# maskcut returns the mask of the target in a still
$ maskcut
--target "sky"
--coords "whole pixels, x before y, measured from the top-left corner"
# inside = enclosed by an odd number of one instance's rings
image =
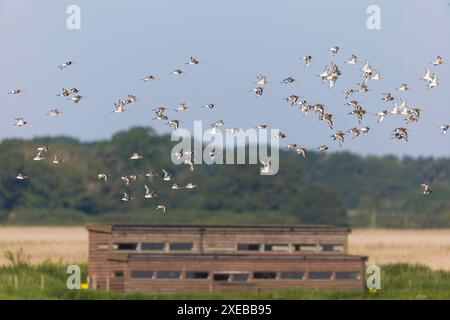
[[[0,0],[0,38],[2,42],[0,53],[0,139],[66,135],[89,141],[111,138],[114,133],[135,126],[151,126],[159,133],[168,133],[172,130],[162,122],[153,120],[152,109],[162,104],[172,109],[178,104],[185,101],[192,109],[180,114],[170,111],[167,116],[182,120],[182,127],[192,129],[194,120],[204,120],[205,127],[222,118],[228,127],[251,128],[263,123],[279,129],[289,135],[285,143],[296,143],[311,149],[327,143],[334,150],[346,150],[366,155],[450,156],[450,136],[441,136],[438,126],[450,122],[450,9],[446,0],[414,1],[401,0],[393,1],[297,1],[293,0],[165,1],[50,1]],[[402,117],[389,117],[379,125],[373,113],[393,107],[382,100],[381,92],[390,91],[397,98],[405,98],[411,106],[420,106],[424,111],[418,124],[410,125],[409,143],[389,139],[393,128],[407,125]],[[370,113],[360,125],[352,115],[342,92],[360,82],[360,67],[343,64],[353,53],[362,61],[367,60],[382,74],[383,80],[369,82],[369,93],[354,96]],[[299,95],[309,102],[326,104],[329,112],[336,115],[335,129],[331,130],[313,114],[304,117],[300,111],[283,100],[291,94]],[[329,137],[335,130],[347,130],[356,126],[369,126],[374,130],[367,136],[352,140],[349,136],[341,148]],[[317,76],[330,61],[337,63],[343,72],[335,87],[330,89]],[[130,113],[112,114],[113,103],[129,94],[137,95],[139,102],[129,107]],[[78,5],[81,10],[81,30],[69,30],[65,24],[70,15],[65,12],[69,5]],[[381,30],[368,30],[366,23],[369,16],[366,11],[369,4],[380,7]],[[77,105],[56,95],[64,88],[78,87],[86,98]],[[442,84],[429,91],[420,79],[426,66],[436,73]],[[256,97],[252,92],[258,74],[265,74],[271,82],[262,97]],[[12,125],[16,117],[23,117],[30,123],[21,129]],[[315,57],[310,67],[305,68],[300,58],[309,54]],[[59,118],[51,118],[45,114],[55,107],[63,112]],[[62,72],[57,67],[68,59],[77,63]],[[183,65],[192,55],[203,63],[196,66]],[[297,81],[291,85],[281,85],[280,80],[292,75]],[[405,81],[411,89],[405,94],[394,89]],[[440,54],[446,62],[435,68],[430,63]],[[161,80],[144,83],[141,79],[151,73]],[[5,93],[16,88],[26,89],[25,93],[13,96]],[[326,49],[338,45],[341,50],[335,58]],[[168,73],[181,67],[187,73],[176,77]],[[201,109],[207,102],[219,105],[213,110]]]

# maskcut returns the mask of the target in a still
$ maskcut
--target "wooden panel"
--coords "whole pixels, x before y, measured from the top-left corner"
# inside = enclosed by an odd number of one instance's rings
[[[140,243],[145,242],[164,243],[185,242],[194,243],[194,252],[203,253],[229,253],[236,252],[237,243],[277,244],[288,244],[292,245],[297,244],[341,244],[344,248],[344,253],[347,253],[347,238],[346,234],[332,234],[328,232],[324,234],[299,232],[279,233],[274,232],[270,233],[258,232],[257,231],[247,234],[243,234],[216,232],[211,232],[202,234],[189,231],[184,231],[175,233],[165,230],[159,230],[151,233],[140,231],[141,232],[123,231],[114,231],[111,236],[113,243]],[[327,252],[327,254],[332,254],[335,252]]]
[[[182,259],[176,260],[130,260],[128,264],[128,271],[125,277],[125,292],[197,292],[248,291],[270,291],[296,287],[312,289],[324,289],[361,290],[364,286],[364,260],[350,260],[313,260],[270,260],[254,260],[250,261],[245,259],[221,261],[212,259],[208,260],[196,260],[186,261]],[[251,279],[254,271],[275,271],[279,272],[288,271],[301,271],[307,273],[313,271],[326,271],[334,273],[340,271],[359,272],[361,277],[359,280],[287,280],[281,279],[267,280]],[[179,280],[163,280],[159,279],[147,280],[130,279],[130,270],[155,271],[179,271],[183,272],[190,271],[210,271],[210,277],[206,280],[191,280],[183,278]],[[250,273],[249,282],[220,282],[212,280],[212,273],[231,272]]]

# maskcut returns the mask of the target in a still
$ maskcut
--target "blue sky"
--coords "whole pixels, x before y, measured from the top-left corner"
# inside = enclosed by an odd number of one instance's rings
[[[364,154],[381,154],[450,156],[450,136],[441,136],[437,126],[450,121],[450,10],[445,0],[421,1],[283,1],[250,0],[244,1],[48,1],[0,0],[0,36],[2,43],[0,54],[0,139],[13,137],[26,138],[49,135],[67,135],[90,141],[107,138],[117,131],[138,125],[151,126],[159,132],[171,132],[162,122],[153,122],[151,109],[160,104],[173,108],[184,101],[193,109],[175,117],[182,119],[184,128],[192,128],[194,120],[204,120],[206,125],[220,119],[224,119],[228,127],[250,128],[265,122],[288,133],[288,142],[313,147],[327,143],[336,150],[347,150]],[[351,110],[344,106],[345,100],[341,92],[359,82],[360,74],[356,67],[342,64],[353,53],[362,60],[366,59],[385,77],[381,82],[369,81],[370,93],[354,96],[372,113],[392,107],[381,100],[381,92],[390,91],[397,97],[405,97],[411,105],[419,105],[425,110],[418,124],[411,125],[410,142],[390,140],[390,131],[405,124],[401,117],[390,117],[378,126],[375,116],[367,116],[363,124],[374,128],[369,136],[347,141],[341,149],[330,138],[332,131],[314,115],[305,117],[282,99],[292,94],[303,96],[308,102],[319,102],[329,105],[329,112],[336,114],[335,130],[346,130],[359,125],[354,117],[346,114]],[[344,74],[334,89],[328,89],[316,76],[332,60],[341,66]],[[113,102],[134,93],[140,100],[126,114],[111,114]],[[66,8],[73,3],[81,7],[81,30],[66,29]],[[63,87],[78,87],[87,98],[77,105],[56,96]],[[381,30],[368,30],[366,9],[373,3],[381,8]],[[429,91],[419,79],[426,66],[432,68],[440,78],[441,86]],[[256,76],[262,72],[272,81],[263,97],[255,98],[251,92]],[[308,53],[317,58],[306,70],[299,58]],[[57,70],[58,65],[67,60],[74,60],[78,64],[62,72]],[[24,129],[11,126],[19,115],[30,122]],[[204,62],[197,66],[183,66],[191,54]],[[288,76],[294,76],[299,81],[291,86],[282,86],[279,82]],[[435,68],[429,64],[439,54],[447,60],[443,65]],[[412,89],[406,94],[401,94],[394,88],[406,81]],[[150,73],[161,77],[160,81],[145,83],[139,80]],[[64,113],[58,118],[50,118],[44,114],[56,107]],[[336,44],[343,50],[334,58],[325,50]],[[3,93],[16,88],[27,89],[23,95],[11,96]],[[178,77],[167,74],[179,66],[188,73]],[[214,110],[206,110],[199,107],[212,102],[220,105]]]

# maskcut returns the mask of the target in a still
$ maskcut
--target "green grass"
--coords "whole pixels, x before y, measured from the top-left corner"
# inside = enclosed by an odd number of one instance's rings
[[[127,294],[111,292],[105,292],[94,290],[70,290],[66,288],[67,273],[65,264],[61,262],[57,263],[46,262],[35,266],[30,265],[20,252],[15,254],[9,254],[10,265],[0,267],[0,299],[111,299],[237,299],[241,300],[248,299],[450,299],[450,271],[434,271],[425,266],[402,264],[392,264],[382,266],[382,290],[375,294],[371,294],[367,290],[354,292],[330,291],[316,291],[296,289],[291,289],[270,293],[200,294],[196,293],[184,294]],[[87,271],[87,264],[80,265],[82,272],[82,277],[85,278]],[[40,281],[41,275],[45,275],[45,287],[41,288]],[[18,278],[18,289],[15,285],[14,276]]]

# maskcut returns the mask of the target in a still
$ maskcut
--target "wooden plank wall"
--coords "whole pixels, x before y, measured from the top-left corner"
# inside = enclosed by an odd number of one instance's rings
[[[120,230],[114,230],[110,233],[99,230],[89,230],[89,264],[88,269],[91,285],[96,284],[99,289],[107,289],[107,277],[109,289],[118,291],[169,292],[181,291],[185,292],[196,291],[209,292],[213,291],[242,290],[262,291],[287,287],[324,288],[359,289],[363,288],[364,262],[357,260],[303,260],[234,260],[163,260],[135,260],[128,262],[124,261],[108,260],[108,256],[117,251],[113,249],[113,243],[133,243],[152,242],[175,243],[190,242],[194,243],[194,250],[190,253],[214,253],[223,254],[236,252],[237,243],[278,244],[342,244],[345,252],[321,252],[321,254],[337,254],[341,255],[347,253],[347,232],[334,230],[320,231],[310,231],[306,230],[292,231],[257,231],[239,232],[238,230],[222,231],[211,229],[201,232],[196,229],[181,229],[163,228],[150,231],[144,229],[134,230],[130,229]],[[251,280],[246,283],[221,283],[208,280],[138,280],[130,278],[130,270],[155,271],[187,271],[240,271],[244,272],[263,271],[359,271],[361,275],[361,281],[325,280]],[[118,278],[114,276],[114,271],[123,271],[124,276]],[[255,254],[272,254],[272,252],[261,252]],[[305,254],[300,251],[292,254]],[[138,246],[138,252],[142,252]]]
[[[194,243],[194,247],[193,251],[199,253],[231,253],[236,252],[237,243],[272,244],[340,244],[344,246],[343,252],[323,252],[327,254],[340,254],[347,253],[347,233],[330,233],[284,232],[259,232],[245,233],[207,232],[202,233],[182,231],[178,232],[162,230],[160,231],[151,233],[145,232],[135,232],[129,231],[113,232],[112,237],[112,243],[124,243],[128,242],[132,243],[151,242],[157,243],[161,242],[165,243],[188,242]]]
[[[213,292],[250,290],[251,291],[271,291],[289,288],[328,289],[359,290],[364,289],[364,262],[356,260],[344,260],[340,261],[332,260],[317,260],[313,261],[303,260],[273,260],[269,261],[265,260],[217,260],[175,260],[130,260],[124,275],[125,292]],[[319,271],[336,272],[340,271],[359,272],[360,280],[296,280],[272,279],[266,280],[252,279],[252,274],[256,271],[264,272],[271,271],[293,271],[304,272]],[[187,271],[210,271],[210,278],[205,280],[175,279],[166,280],[156,279],[149,280],[145,279],[131,279],[131,271],[139,271],[179,271],[183,273]],[[220,282],[212,280],[212,272],[231,272],[250,273],[249,282]]]

